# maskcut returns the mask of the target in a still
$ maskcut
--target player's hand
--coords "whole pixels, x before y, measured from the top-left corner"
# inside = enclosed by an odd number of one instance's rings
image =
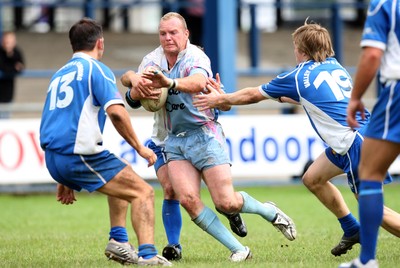
[[[152,166],[156,162],[157,158],[156,154],[150,149],[149,148],[142,145],[143,146],[139,146],[141,147],[137,149],[137,151],[140,156],[148,161],[148,167]]]
[[[165,87],[169,88],[172,80],[164,75],[161,70],[159,70],[155,67],[151,66],[151,67],[146,68],[144,72],[142,74],[143,77],[152,81],[151,87],[152,85],[154,88],[158,88]]]
[[[59,183],[57,185],[57,191],[56,198],[59,203],[66,205],[73,204],[76,199],[74,194],[74,190],[70,189],[70,188]]]
[[[202,111],[213,108],[218,108],[218,98],[223,92],[220,87],[220,84],[215,81],[211,79],[209,79],[206,86],[207,90],[206,94],[199,94],[195,96],[194,97],[193,105],[198,108],[199,111]]]
[[[347,122],[350,128],[355,128],[359,127],[359,123],[357,122],[356,117],[357,112],[360,112],[361,116],[364,121],[365,117],[365,108],[363,102],[359,99],[355,99],[351,98],[348,105],[347,110]]]
[[[131,97],[133,99],[141,98],[154,99],[158,99],[161,91],[154,90],[154,88],[152,85],[152,81],[142,76],[141,77],[138,81],[132,82]],[[136,96],[132,96],[132,94],[136,94]]]
[[[216,93],[222,94],[226,93],[221,89],[221,84],[220,77],[219,73],[216,73],[216,75],[215,79],[211,78],[208,78],[207,84],[206,87],[208,93],[212,93],[213,91],[214,95]]]

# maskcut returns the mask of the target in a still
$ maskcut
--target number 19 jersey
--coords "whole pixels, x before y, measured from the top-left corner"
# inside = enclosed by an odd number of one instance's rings
[[[352,81],[350,76],[346,70],[338,63],[336,59],[331,57],[322,62],[308,61],[301,63],[292,71],[279,75],[269,83],[261,86],[260,91],[264,96],[275,99],[282,97],[288,97],[300,103],[303,107],[314,129],[324,142],[338,153],[342,155],[346,153],[351,146],[355,138],[356,132],[348,126],[346,121],[347,113],[347,109],[352,87]],[[360,114],[357,115],[357,119],[360,125],[360,129],[367,124],[370,114],[365,110],[366,120],[362,120]]]
[[[40,143],[43,150],[51,150],[63,154],[80,154],[87,155],[94,154],[104,151],[103,144],[102,134],[106,118],[105,110],[112,104],[124,104],[116,85],[116,79],[112,72],[106,65],[84,53],[79,52],[74,54],[70,61],[56,72],[51,79],[42,115],[40,130]]]

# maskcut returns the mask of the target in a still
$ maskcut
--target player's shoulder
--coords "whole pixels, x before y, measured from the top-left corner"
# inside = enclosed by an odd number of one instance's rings
[[[113,72],[110,67],[107,66],[107,65],[100,61],[96,60],[93,59],[92,64],[93,68],[92,68],[94,75],[99,76],[101,75],[102,76],[107,79],[111,80],[115,82],[116,80],[115,76]]]

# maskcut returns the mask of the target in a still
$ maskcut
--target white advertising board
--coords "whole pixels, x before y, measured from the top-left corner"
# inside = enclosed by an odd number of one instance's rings
[[[301,114],[299,115],[243,115],[221,116],[220,121],[223,126],[227,140],[232,163],[232,175],[235,180],[288,180],[293,176],[302,174],[305,163],[310,159],[314,159],[324,150],[325,146],[313,130],[306,116]],[[0,184],[42,183],[53,182],[46,168],[44,154],[40,147],[39,140],[39,133],[40,119],[14,119],[12,120],[0,120]],[[147,163],[122,139],[108,121],[104,133],[104,144],[111,151],[129,161],[137,173],[145,178],[152,179],[156,177],[153,167],[147,167]],[[139,138],[144,143],[149,142],[153,121],[151,116],[133,117],[132,122]],[[399,174],[400,166],[397,160],[390,170]]]

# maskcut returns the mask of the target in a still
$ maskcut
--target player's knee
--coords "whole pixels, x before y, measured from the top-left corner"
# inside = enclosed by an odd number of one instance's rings
[[[315,180],[311,177],[313,176],[309,176],[309,175],[307,172],[303,175],[302,180],[303,184],[309,189],[311,190],[311,189],[315,187]]]
[[[311,191],[314,192],[316,191],[325,185],[326,185],[326,183],[323,179],[316,176],[308,173],[307,171],[303,176],[302,179],[303,184]]]
[[[154,190],[149,184],[146,184],[146,188],[145,186],[144,189],[141,189],[141,193],[146,196],[146,197],[150,199],[154,199],[155,195]]]
[[[195,212],[196,208],[198,208],[202,204],[201,200],[197,197],[189,195],[183,195],[185,196],[181,196],[180,201],[179,199],[181,205],[182,205],[189,214],[191,214],[191,212]]]
[[[172,187],[172,185],[168,184],[170,185],[166,185],[163,189],[164,198],[167,199],[175,199],[177,198],[175,192]]]
[[[233,202],[231,198],[231,200],[220,200],[220,201],[215,203],[216,208],[219,210],[224,212],[228,214],[236,213],[240,211],[242,206],[243,205],[238,202]]]

